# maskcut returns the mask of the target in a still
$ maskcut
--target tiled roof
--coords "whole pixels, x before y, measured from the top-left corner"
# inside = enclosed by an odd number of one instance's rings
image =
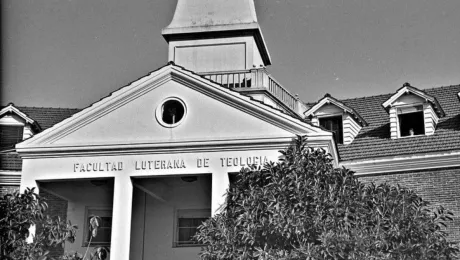
[[[348,145],[339,144],[338,147],[341,161],[389,156],[393,156],[420,153],[427,153],[454,150],[460,150],[460,105],[458,93],[460,92],[460,85],[442,87],[434,88],[423,90],[428,94],[433,96],[437,99],[444,111],[446,116],[439,119],[434,135],[428,136],[419,136],[397,139],[390,139],[390,128],[389,115],[381,105],[395,93],[383,95],[341,100],[345,104],[353,108],[366,120],[369,125],[362,128],[358,135],[352,143]]]
[[[348,145],[339,144],[338,148],[341,161],[373,158],[387,156],[405,155],[417,153],[425,153],[454,150],[460,150],[460,105],[458,93],[460,93],[460,85],[449,86],[427,89],[423,90],[428,94],[436,97],[447,116],[440,118],[434,135],[428,136],[417,136],[408,138],[396,139],[390,139],[390,130],[389,115],[381,105],[395,93],[382,95],[350,99],[340,100],[341,102],[357,111],[364,119],[368,124],[368,126],[363,127],[353,142]],[[30,107],[17,107],[23,112],[38,122],[42,129],[44,130],[80,111],[80,109],[56,108]],[[315,104],[308,104],[311,106]]]
[[[15,107],[38,123],[42,130],[44,130],[51,127],[55,124],[69,117],[79,111],[81,109],[58,108],[36,107]],[[4,152],[0,154],[0,170],[20,171],[22,167],[22,159],[18,156],[16,152],[12,151],[13,152]]]
[[[54,124],[58,123],[74,114],[81,109],[60,108],[38,107],[22,107],[18,106],[17,108],[21,111],[26,114],[31,118],[38,122],[42,130],[52,127]]]
[[[346,105],[333,97],[329,94],[326,94],[317,104],[321,105],[315,108],[316,104],[312,105],[309,110],[308,110],[303,114],[307,117],[310,117],[320,108],[326,104],[330,104],[329,103],[333,104],[339,108],[349,113],[359,125],[363,126],[367,126],[367,122],[352,108]]]

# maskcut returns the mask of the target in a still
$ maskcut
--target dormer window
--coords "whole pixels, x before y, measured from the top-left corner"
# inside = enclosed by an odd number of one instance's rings
[[[391,137],[393,139],[404,137],[427,135],[433,135],[435,131],[439,118],[445,116],[444,112],[435,97],[431,96],[424,92],[405,83],[398,91],[382,104],[389,114]]]
[[[23,140],[23,131],[24,127],[21,125],[15,126],[17,125],[0,125],[0,148],[1,150],[14,148],[15,145]]]
[[[343,144],[343,121],[342,116],[335,116],[331,117],[319,118],[319,124],[324,128],[332,132],[333,132],[335,141],[339,144]]]
[[[419,135],[425,135],[425,124],[424,119],[423,106],[419,104],[419,106],[400,108],[397,109],[399,125],[399,131],[400,137],[412,136]]]
[[[39,125],[32,119],[22,112],[12,104],[8,105],[0,110],[0,150],[10,149],[14,149],[16,144],[32,136],[35,132],[39,132],[41,129]]]
[[[362,127],[367,125],[366,121],[352,108],[339,101],[327,94],[320,101],[304,113],[307,118],[311,120],[312,124],[325,128],[333,133],[335,142],[339,144],[350,144],[358,134]]]

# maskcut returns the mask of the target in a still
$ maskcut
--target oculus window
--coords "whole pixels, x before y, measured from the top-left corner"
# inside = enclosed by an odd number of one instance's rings
[[[91,207],[87,207],[85,214],[85,225],[83,246],[88,246],[90,239],[91,239],[91,246],[110,246],[111,240],[112,218],[112,210],[108,208]],[[99,216],[101,219],[101,223],[99,225],[96,237],[91,238],[91,233],[89,228],[90,222],[90,218],[93,216]]]
[[[420,135],[424,135],[425,133],[424,115],[422,106],[414,106],[416,107],[400,108],[397,110],[398,114],[399,128],[399,133],[401,137],[413,136]]]
[[[319,118],[319,120],[320,126],[332,132],[333,132],[336,143],[341,144],[343,144],[343,131],[342,116],[333,116],[335,117],[331,117]]]
[[[186,210],[177,210],[176,229],[174,243],[174,247],[201,246],[197,241],[193,240],[193,236],[196,234],[198,226],[199,226],[210,217],[211,209],[188,209]]]
[[[185,104],[181,99],[172,97],[174,98],[169,98],[163,101],[161,105],[156,109],[156,117],[158,122],[162,125],[166,127],[173,127],[177,126],[182,122],[186,115],[187,111]]]

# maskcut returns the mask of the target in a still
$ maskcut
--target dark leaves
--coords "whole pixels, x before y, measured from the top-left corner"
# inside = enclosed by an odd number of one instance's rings
[[[451,259],[459,251],[449,243],[443,230],[447,222],[452,220],[452,214],[442,208],[432,211],[429,204],[413,192],[402,187],[385,184],[364,186],[349,169],[333,167],[332,158],[322,150],[317,150],[307,147],[305,137],[298,137],[287,150],[279,151],[282,155],[279,163],[270,163],[261,168],[253,167],[242,169],[237,178],[238,180],[227,192],[226,206],[221,213],[202,224],[195,238],[204,244],[201,259]]]
[[[77,227],[68,222],[67,224],[58,217],[53,219],[46,215],[45,211],[48,207],[43,198],[36,194],[34,188],[30,189],[26,189],[22,194],[18,192],[6,195],[0,199],[0,234],[1,244],[0,259],[48,259],[48,252],[44,249],[48,246],[63,246],[65,241],[74,242]],[[29,235],[29,228],[33,225],[39,225],[39,227],[31,243],[25,242]]]

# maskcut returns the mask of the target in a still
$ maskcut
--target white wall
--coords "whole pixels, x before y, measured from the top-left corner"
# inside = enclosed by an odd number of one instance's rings
[[[210,39],[189,40],[171,41],[169,44],[169,60],[173,61],[177,64],[195,72],[209,72],[228,71],[247,70],[264,64],[261,57],[259,50],[253,36],[242,36],[240,37],[225,37]]]
[[[69,181],[44,182],[40,184],[40,188],[45,190],[68,201],[67,216],[67,220],[70,220],[73,225],[77,225],[78,227],[76,235],[76,239],[74,243],[66,243],[65,248],[65,252],[77,252],[84,254],[86,250],[84,245],[85,233],[85,213],[87,207],[95,207],[107,209],[111,209],[113,202],[113,179],[105,179],[105,182],[100,182],[96,185],[89,180]]]
[[[198,254],[201,250],[200,247],[174,247],[175,218],[175,214],[178,209],[211,209],[211,175],[198,175],[198,181],[190,183],[184,182],[178,177],[154,178],[169,188],[157,194],[166,200],[163,202],[148,195],[135,188],[133,209],[132,228],[130,259],[166,259],[171,260],[178,259],[199,259]]]

